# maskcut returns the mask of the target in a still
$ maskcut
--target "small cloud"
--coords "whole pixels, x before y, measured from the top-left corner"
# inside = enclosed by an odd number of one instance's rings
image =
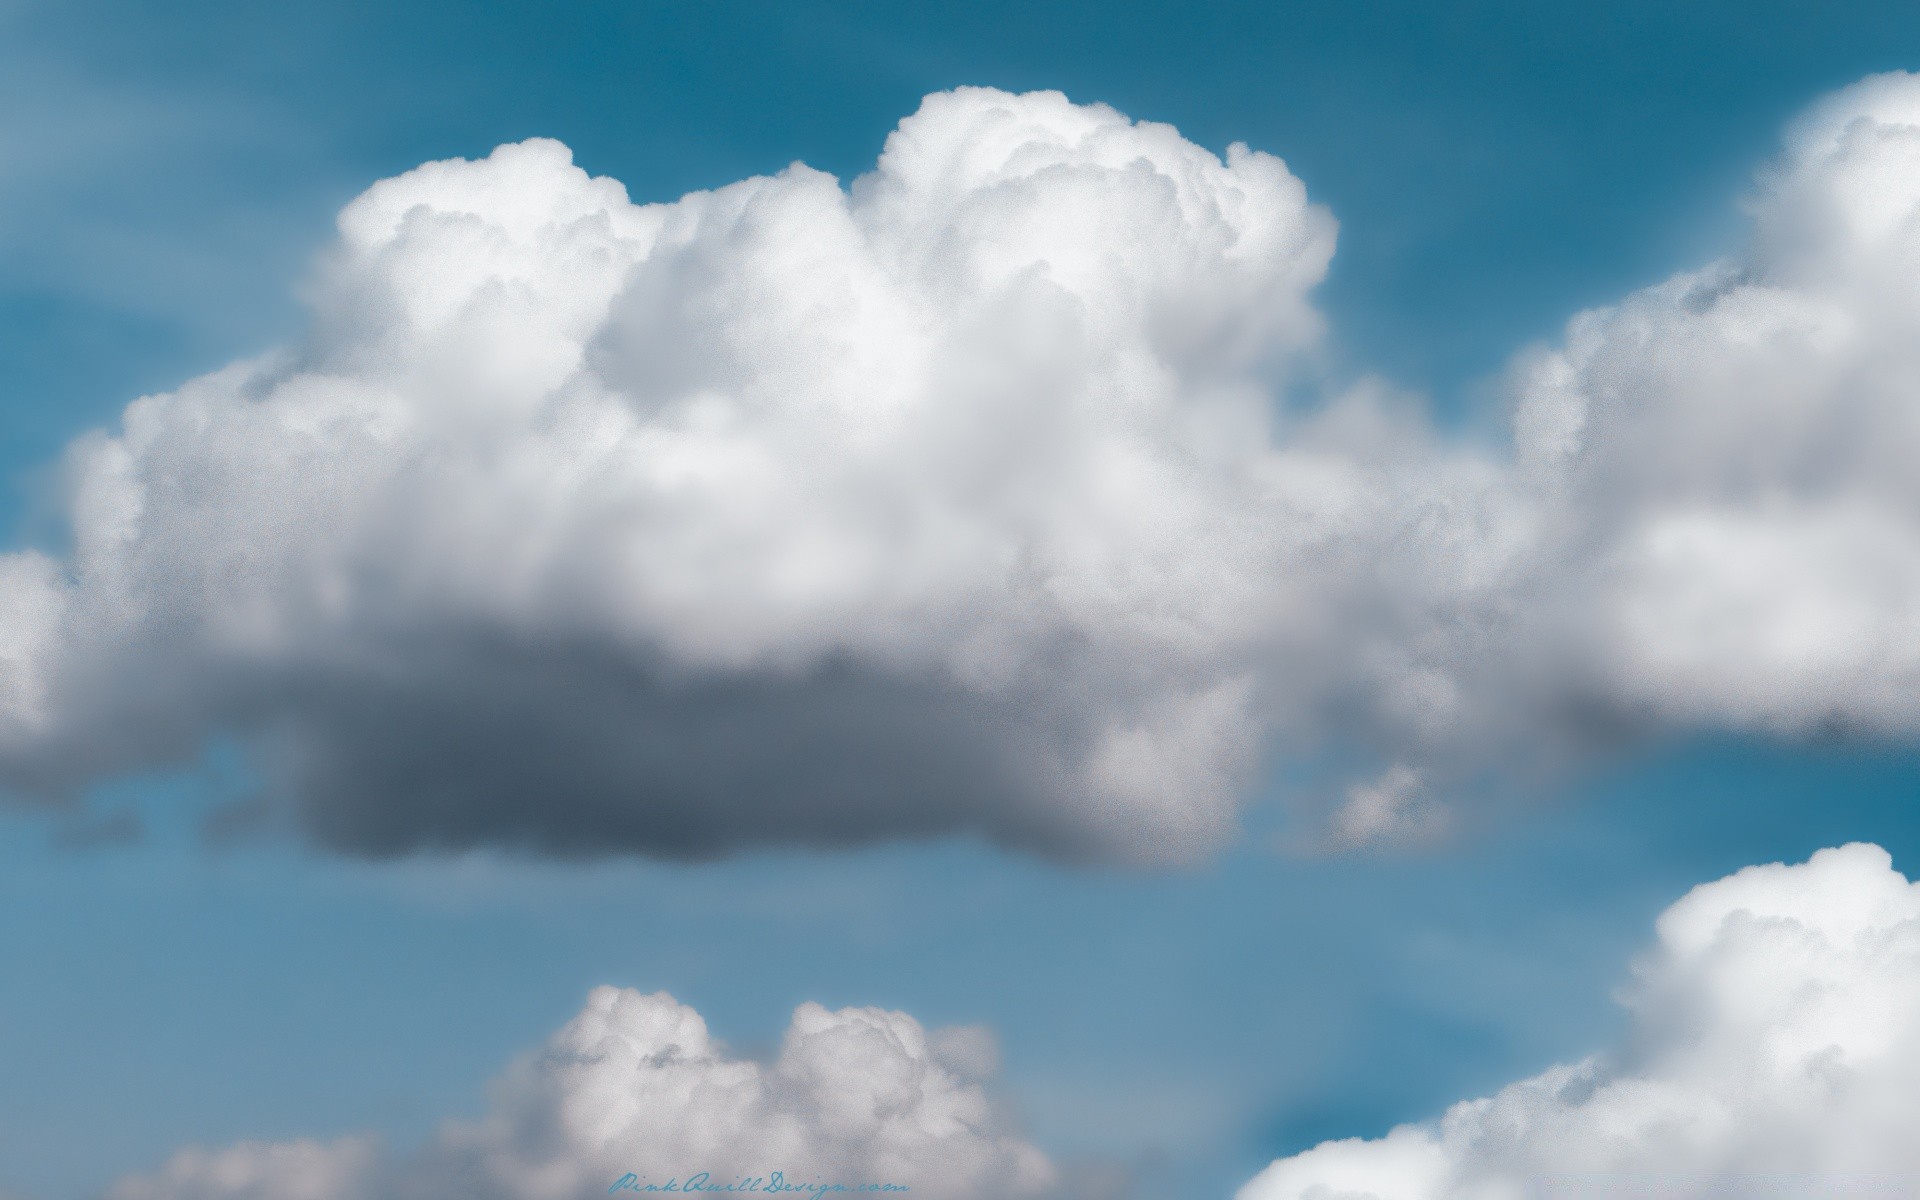
[[[1334,803],[1302,804],[1294,825],[1271,841],[1271,848],[1282,856],[1308,858],[1372,851],[1412,850],[1433,845],[1455,830],[1455,814],[1451,807],[1431,793],[1422,772],[1398,762],[1371,779],[1347,784]]]
[[[706,1171],[715,1186],[777,1171],[799,1183],[897,1184],[928,1200],[974,1200],[982,1196],[1069,1200],[1093,1194],[1022,1138],[981,1083],[998,1067],[992,1033],[974,1026],[927,1032],[909,1015],[875,1008],[798,1007],[777,1051],[765,1061],[737,1056],[712,1038],[701,1015],[665,994],[602,986],[591,993],[583,1010],[542,1046],[516,1059],[490,1088],[492,1110],[477,1121],[449,1121],[415,1154],[396,1158],[370,1137],[242,1143],[216,1150],[184,1148],[156,1170],[128,1175],[111,1186],[104,1200],[422,1200],[472,1196],[592,1200],[625,1175],[656,1184]],[[1114,1182],[1110,1173],[1090,1172],[1087,1180],[1102,1192]]]
[[[1396,764],[1372,782],[1354,785],[1347,790],[1345,802],[1329,817],[1327,837],[1331,847],[1343,850],[1357,850],[1376,847],[1403,847],[1429,843],[1444,835],[1451,825],[1452,811],[1425,791],[1420,773],[1402,764]]]

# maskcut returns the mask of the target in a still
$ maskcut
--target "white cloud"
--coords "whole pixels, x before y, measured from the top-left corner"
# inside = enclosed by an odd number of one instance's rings
[[[381,182],[344,210],[307,344],[134,403],[116,434],[83,439],[71,452],[74,553],[57,579],[33,559],[8,564],[7,606],[36,618],[5,640],[11,777],[47,790],[191,750],[212,729],[249,738],[270,782],[326,841],[365,852],[504,841],[568,852],[716,853],[750,840],[840,841],[959,828],[1070,853],[1189,858],[1225,836],[1260,733],[1244,649],[1262,632],[1274,564],[1327,536],[1301,527],[1273,539],[1275,506],[1340,521],[1357,473],[1339,462],[1297,479],[1269,445],[1266,381],[1319,335],[1305,294],[1325,273],[1334,226],[1277,159],[1234,146],[1223,161],[1162,127],[1044,95],[965,90],[929,97],[850,192],[805,166],[661,205],[634,206],[616,181],[586,176],[557,142],[532,141]]]
[[[1818,853],[1806,864],[1757,866],[1695,889],[1658,918],[1656,943],[1638,963],[1625,1001],[1634,1018],[1631,1035],[1614,1051],[1510,1085],[1491,1098],[1457,1103],[1437,1122],[1399,1127],[1381,1139],[1330,1142],[1274,1164],[1240,1191],[1238,1200],[1496,1200],[1503,1197],[1909,1195],[1920,1180],[1920,1148],[1910,1134],[1920,1117],[1920,888],[1898,873],[1879,847],[1857,844]]]
[[[1017,1137],[981,1086],[997,1059],[990,1033],[972,1027],[927,1032],[907,1014],[866,1007],[831,1012],[811,1003],[796,1010],[777,1057],[766,1063],[732,1056],[710,1036],[699,1014],[666,995],[603,987],[590,994],[586,1007],[540,1049],[518,1060],[492,1085],[490,1111],[476,1122],[448,1122],[430,1143],[406,1159],[387,1155],[369,1138],[240,1144],[216,1151],[184,1149],[155,1172],[124,1177],[109,1190],[106,1200],[434,1200],[453,1196],[510,1200],[575,1200],[604,1195],[624,1175],[660,1185],[706,1172],[715,1186],[780,1172],[789,1183],[900,1184],[931,1200],[1058,1195],[1062,1175],[1040,1152]]]
[[[1379,693],[1405,695],[1419,720],[1401,720],[1390,704],[1351,723],[1384,763],[1405,763],[1438,795],[1461,778],[1648,734],[1727,729],[1790,737],[1829,733],[1911,739],[1920,723],[1920,489],[1910,465],[1920,450],[1920,291],[1920,75],[1879,75],[1824,100],[1789,130],[1781,159],[1762,174],[1749,204],[1753,235],[1739,253],[1573,319],[1559,345],[1523,353],[1513,367],[1514,457],[1483,501],[1507,535],[1468,541],[1485,570],[1428,591],[1441,601],[1389,635],[1395,661]],[[1432,506],[1454,503],[1444,491],[1426,496]]]
[[[1359,778],[1418,777],[1429,815],[1468,777],[1651,730],[1721,727],[1794,735],[1833,729],[1906,737],[1920,726],[1920,494],[1911,483],[1920,347],[1920,80],[1897,74],[1839,93],[1798,124],[1753,201],[1754,239],[1741,254],[1574,319],[1562,343],[1519,360],[1511,460],[1439,439],[1410,405],[1367,382],[1303,413],[1276,409],[1276,387],[1311,375],[1321,323],[1307,299],[1332,254],[1333,222],[1277,159],[1235,146],[1224,158],[1102,107],[972,88],[929,97],[851,188],[804,167],[645,207],[540,140],[382,181],[346,209],[303,345],[134,403],[116,433],[82,439],[71,452],[72,556],[0,564],[0,774],[18,790],[59,794],[113,773],[188,758],[215,732],[249,746],[270,801],[326,844],[364,854],[496,844],[559,853],[719,854],[755,842],[827,844],[964,831],[1061,855],[1187,862],[1228,840],[1263,748],[1360,762]],[[1334,822],[1333,842],[1406,834],[1401,789],[1360,784]]]
[[[1754,199],[1755,237],[1743,256],[1674,279],[1572,323],[1564,346],[1526,369],[1517,430],[1521,466],[1543,490],[1558,527],[1566,591],[1584,594],[1571,619],[1592,641],[1594,673],[1616,701],[1668,721],[1794,732],[1830,727],[1910,735],[1920,724],[1913,696],[1920,681],[1920,488],[1910,467],[1920,428],[1912,397],[1920,386],[1920,297],[1911,282],[1920,266],[1920,78],[1899,74],[1875,77],[1825,100],[1789,132],[1787,151]]]

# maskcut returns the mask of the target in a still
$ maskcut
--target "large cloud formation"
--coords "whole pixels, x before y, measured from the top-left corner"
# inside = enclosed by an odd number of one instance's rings
[[[1563,343],[1518,361],[1510,458],[1450,442],[1373,384],[1291,408],[1274,397],[1314,375],[1321,323],[1308,301],[1332,254],[1334,224],[1278,159],[1236,145],[1221,159],[1160,126],[1042,94],[967,89],[929,97],[851,188],[804,167],[644,207],[541,140],[381,182],[345,210],[304,343],[133,404],[117,433],[82,440],[70,456],[72,554],[0,557],[0,777],[22,794],[68,795],[109,774],[188,758],[213,734],[246,746],[269,802],[329,845],[361,854],[498,844],[561,853],[719,854],[755,842],[827,844],[964,831],[1055,854],[1167,862],[1195,859],[1228,839],[1264,748],[1373,764],[1328,826],[1337,845],[1433,834],[1449,779],[1651,730],[1702,727],[1911,736],[1920,722],[1920,493],[1911,481],[1920,372],[1920,80],[1893,74],[1839,93],[1798,124],[1754,200],[1754,237],[1741,254],[1574,320]]]
[[[1335,227],[1277,159],[1235,146],[1224,161],[1160,127],[1060,98],[972,89],[929,97],[852,190],[803,165],[668,204],[637,206],[550,140],[503,147],[482,162],[438,162],[377,185],[347,208],[305,345],[134,403],[118,432],[74,447],[71,560],[17,554],[0,566],[5,759],[16,787],[53,792],[115,770],[185,755],[215,729],[251,743],[268,784],[328,843],[364,852],[502,842],[566,852],[716,853],[747,841],[836,842],[967,828],[1053,851],[1191,856],[1226,832],[1259,735],[1245,649],[1259,634],[1276,557],[1273,516],[1298,489],[1268,446],[1265,381],[1319,331],[1304,295],[1325,273]]]
[[[1709,1197],[1908,1196],[1920,1179],[1920,1018],[1920,884],[1909,883],[1879,847],[1859,844],[1821,852],[1804,864],[1753,867],[1694,890],[1658,918],[1656,944],[1638,965],[1626,1002],[1633,1016],[1632,1035],[1619,1050],[1510,1085],[1491,1098],[1458,1103],[1435,1123],[1399,1127],[1381,1139],[1330,1142],[1274,1164],[1239,1191],[1238,1200],[1483,1200],[1587,1196]]]
[[[406,1158],[392,1157],[372,1138],[241,1143],[218,1150],[184,1149],[155,1171],[122,1178],[105,1200],[442,1200],[581,1200],[603,1196],[626,1175],[634,1186],[701,1183],[715,1189],[753,1179],[797,1187],[892,1184],[931,1200],[1000,1196],[1031,1199],[1063,1195],[1061,1171],[1013,1133],[980,1084],[998,1067],[992,1036],[976,1026],[926,1032],[910,1015],[871,1008],[828,1010],[809,1003],[796,1010],[777,1057],[768,1063],[734,1057],[711,1038],[699,1013],[667,996],[603,986],[545,1046],[515,1062],[493,1086],[491,1110],[476,1122],[448,1122],[428,1144]]]

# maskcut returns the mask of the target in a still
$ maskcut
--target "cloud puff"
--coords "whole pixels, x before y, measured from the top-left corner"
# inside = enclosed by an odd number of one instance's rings
[[[217,1151],[185,1149],[155,1172],[124,1177],[109,1190],[106,1200],[432,1200],[453,1196],[506,1200],[577,1200],[602,1195],[625,1174],[659,1186],[706,1171],[715,1186],[779,1172],[790,1183],[893,1183],[935,1200],[1060,1195],[1061,1175],[1045,1156],[1013,1134],[980,1085],[996,1069],[992,1035],[971,1027],[926,1032],[910,1015],[866,1007],[830,1012],[812,1003],[797,1008],[776,1059],[768,1063],[732,1057],[711,1038],[699,1014],[668,996],[602,986],[590,994],[585,1008],[541,1048],[516,1062],[494,1083],[489,1113],[475,1122],[449,1122],[417,1154],[396,1160],[367,1138],[239,1144]]]
[[[290,812],[325,845],[368,855],[475,846],[707,857],[754,843],[834,844],[965,831],[1063,856],[1187,862],[1228,840],[1264,749],[1361,764],[1324,841],[1345,846],[1444,831],[1460,779],[1654,731],[1703,728],[1912,736],[1920,723],[1920,493],[1910,481],[1920,380],[1920,80],[1894,74],[1839,92],[1797,124],[1752,201],[1754,237],[1741,254],[1574,319],[1562,343],[1519,358],[1510,458],[1438,437],[1413,408],[1371,382],[1294,410],[1273,397],[1312,375],[1321,325],[1308,300],[1332,253],[1334,225],[1279,160],[1236,145],[1221,159],[1159,126],[1052,95],[966,89],[929,97],[850,188],[804,167],[644,207],[540,140],[380,182],[345,210],[302,345],[142,400],[70,454],[72,553],[0,558],[0,777],[20,793],[67,795],[106,775],[189,758],[214,734],[247,748],[271,812]]]
[[[1782,158],[1763,173],[1749,202],[1753,232],[1739,253],[1572,319],[1560,344],[1519,354],[1509,376],[1514,404],[1513,455],[1482,500],[1502,532],[1462,546],[1483,568],[1427,594],[1439,598],[1387,644],[1386,696],[1398,688],[1419,720],[1354,722],[1382,762],[1403,764],[1437,789],[1467,773],[1657,733],[1726,729],[1786,736],[1833,733],[1912,738],[1920,723],[1920,490],[1908,465],[1920,447],[1920,338],[1920,76],[1877,76],[1825,99],[1789,129]],[[1456,504],[1446,492],[1430,492],[1429,506]]]
[[[1246,648],[1261,635],[1275,570],[1339,522],[1349,466],[1293,471],[1271,446],[1267,388],[1320,334],[1306,295],[1328,265],[1335,225],[1277,159],[1235,145],[1223,160],[1159,126],[1059,97],[967,89],[929,97],[851,190],[806,166],[644,207],[547,140],[502,147],[485,160],[434,163],[377,185],[344,210],[304,345],[134,403],[117,433],[86,438],[71,451],[72,557],[14,556],[0,564],[0,686],[7,776],[21,789],[55,793],[116,770],[184,756],[215,730],[250,744],[269,787],[327,843],[364,853],[505,843],[570,853],[633,849],[697,857],[758,840],[828,843],[966,829],[1063,853],[1189,858],[1228,832],[1261,730]]]
[[[1822,101],[1789,128],[1781,158],[1761,174],[1748,205],[1752,233],[1738,253],[1572,319],[1559,343],[1519,354],[1508,377],[1514,404],[1512,456],[1480,491],[1461,490],[1459,472],[1421,484],[1402,510],[1479,513],[1447,534],[1474,569],[1418,583],[1404,563],[1434,560],[1440,540],[1421,524],[1364,563],[1401,607],[1397,618],[1352,624],[1343,643],[1355,663],[1375,663],[1377,704],[1346,707],[1343,728],[1387,770],[1330,816],[1330,841],[1351,843],[1366,828],[1396,837],[1393,781],[1421,780],[1430,803],[1491,768],[1553,762],[1651,735],[1722,729],[1790,737],[1833,734],[1911,739],[1920,727],[1920,489],[1910,465],[1920,450],[1920,220],[1920,75],[1877,75]]]
[[[1920,724],[1920,489],[1909,466],[1920,439],[1920,340],[1920,84],[1914,75],[1875,76],[1822,102],[1789,131],[1786,151],[1753,200],[1754,238],[1742,256],[1682,276],[1571,323],[1564,346],[1525,365],[1516,430],[1518,466],[1549,516],[1562,593],[1573,595],[1565,620],[1592,641],[1595,685],[1614,701],[1663,721],[1782,731],[1840,729],[1911,735]]]
[[[1398,1127],[1382,1139],[1330,1142],[1272,1165],[1238,1193],[1239,1200],[1497,1200],[1502,1197],[1909,1195],[1920,1176],[1920,1149],[1910,1134],[1920,1116],[1920,888],[1898,873],[1879,847],[1857,844],[1820,852],[1805,864],[1754,867],[1695,889],[1658,918],[1656,943],[1637,965],[1625,1002],[1633,1017],[1632,1033],[1616,1051],[1510,1085],[1491,1098],[1457,1103],[1436,1123]]]

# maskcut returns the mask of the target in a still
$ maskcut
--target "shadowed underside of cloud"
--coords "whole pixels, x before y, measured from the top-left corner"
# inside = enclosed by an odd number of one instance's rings
[[[1398,1127],[1382,1139],[1330,1142],[1274,1164],[1239,1192],[1239,1200],[1498,1200],[1510,1197],[1705,1197],[1908,1196],[1920,1182],[1920,1149],[1911,1134],[1920,1115],[1920,888],[1898,873],[1880,848],[1859,844],[1821,852],[1806,864],[1754,867],[1696,889],[1660,917],[1656,943],[1638,964],[1626,1002],[1633,1015],[1633,1033],[1617,1050],[1508,1086],[1491,1098],[1458,1103],[1435,1123]]]
[[[1511,457],[1450,443],[1371,383],[1286,412],[1275,390],[1314,375],[1321,325],[1308,300],[1332,254],[1334,224],[1278,159],[1236,146],[1224,158],[1102,107],[973,88],[929,97],[852,187],[803,167],[643,206],[542,140],[384,180],[343,211],[302,344],[134,403],[117,432],[82,438],[69,454],[71,553],[0,557],[0,776],[19,794],[68,795],[103,777],[189,758],[216,733],[249,748],[270,804],[340,850],[379,854],[475,845],[705,857],[756,843],[838,844],[965,831],[1064,857],[1189,862],[1227,841],[1262,753],[1355,755],[1376,765],[1328,823],[1333,844],[1430,835],[1446,827],[1449,781],[1650,731],[1703,728],[1909,737],[1920,720],[1920,496],[1908,467],[1920,445],[1920,80],[1893,74],[1837,94],[1796,125],[1753,200],[1754,236],[1742,254],[1575,319],[1562,344],[1518,359]]]
[[[482,1200],[577,1200],[606,1195],[620,1178],[681,1190],[702,1172],[713,1189],[756,1177],[764,1194],[776,1170],[795,1190],[818,1184],[894,1184],[934,1200],[1000,1196],[1034,1199],[1066,1196],[1060,1171],[1013,1132],[981,1086],[998,1068],[993,1035],[975,1026],[926,1031],[907,1014],[868,1008],[831,1012],[811,1003],[796,1010],[777,1057],[767,1063],[733,1057],[710,1036],[699,1014],[668,996],[602,986],[593,992],[582,1012],[493,1083],[489,1113],[474,1122],[450,1122],[412,1156],[395,1157],[372,1138],[239,1143],[221,1150],[183,1149],[156,1171],[122,1178],[105,1200],[439,1200],[457,1195]]]

